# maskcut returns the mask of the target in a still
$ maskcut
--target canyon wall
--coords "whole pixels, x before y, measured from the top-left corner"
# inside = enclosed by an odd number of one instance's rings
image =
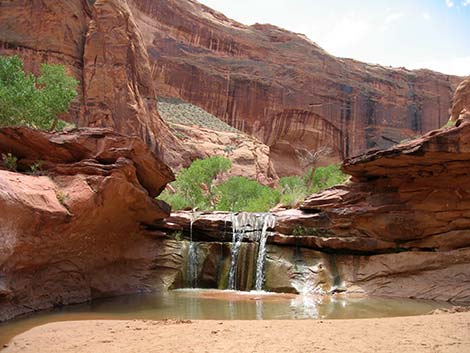
[[[138,135],[173,167],[180,167],[191,159],[160,117],[155,106],[156,95],[180,98],[203,108],[229,124],[256,137],[270,147],[270,157],[279,175],[301,174],[310,166],[333,163],[371,148],[384,148],[402,140],[444,125],[448,118],[452,94],[461,78],[437,73],[427,70],[410,71],[403,68],[389,68],[334,57],[304,36],[269,25],[244,26],[192,0],[99,0],[95,1],[75,0],[62,1],[40,0],[31,2],[1,0],[0,5],[0,54],[20,54],[25,60],[26,68],[37,73],[41,62],[62,63],[80,82],[80,94],[68,119],[82,126],[111,127],[122,133]]]
[[[154,84],[151,78],[150,65],[145,45],[126,0],[99,0],[94,2],[83,0],[69,0],[63,1],[43,0],[26,2],[18,0],[10,1],[2,1],[0,3],[0,54],[19,54],[24,60],[26,70],[39,74],[41,63],[55,63],[65,65],[70,73],[80,82],[78,99],[73,105],[70,116],[62,117],[80,126],[109,127],[124,134],[140,136],[156,154],[172,165],[181,164],[183,152],[179,143],[159,116],[156,105],[156,94]]]
[[[271,148],[271,155],[279,175],[302,173],[307,167],[316,163],[328,163],[364,152],[367,148],[386,148],[402,140],[443,126],[448,120],[452,94],[461,78],[424,70],[410,71],[403,68],[394,68],[372,65],[332,56],[303,35],[286,31],[271,25],[257,24],[249,26],[238,23],[193,0],[131,0],[131,4],[137,24],[142,31],[151,61],[154,78],[160,95],[180,98],[202,107],[231,125],[257,137]]]

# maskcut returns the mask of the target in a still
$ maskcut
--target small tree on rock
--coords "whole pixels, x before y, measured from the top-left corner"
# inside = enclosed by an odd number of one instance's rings
[[[77,95],[76,89],[79,83],[72,77],[67,75],[65,68],[61,65],[42,64],[39,78],[24,72],[24,66],[22,60],[17,56],[0,56],[0,127],[9,126],[27,126],[39,129],[52,130],[65,127],[65,122],[59,120],[59,115],[65,113],[69,110],[70,104]]]

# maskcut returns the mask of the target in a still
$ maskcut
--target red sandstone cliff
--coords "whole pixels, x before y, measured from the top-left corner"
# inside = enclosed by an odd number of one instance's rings
[[[315,160],[314,152],[320,150],[325,162],[357,154],[369,148],[384,148],[402,140],[442,126],[448,119],[452,94],[460,78],[425,70],[412,71],[382,67],[334,57],[302,35],[286,31],[271,25],[244,26],[193,0],[133,0],[129,2],[148,49],[159,94],[178,97],[204,108],[231,125],[254,135],[271,147],[271,155],[276,169],[280,175],[303,172],[305,166]]]
[[[64,64],[80,83],[78,102],[73,106],[70,120],[81,126],[110,127],[119,132],[130,135],[138,135],[161,157],[174,166],[181,163],[182,147],[159,116],[156,105],[156,92],[151,76],[149,61],[145,45],[126,0],[97,0],[92,7],[89,2],[84,0],[68,0],[62,1],[44,0],[24,2],[26,1],[0,1],[0,54],[18,54],[24,59],[26,68],[37,73],[41,64],[45,62]]]
[[[19,54],[25,59],[27,68],[37,71],[41,62],[64,63],[81,83],[79,101],[74,107],[71,119],[81,126],[106,126],[127,134],[138,134],[174,167],[190,159],[162,120],[155,107],[156,89],[159,95],[178,97],[202,107],[233,126],[252,134],[270,147],[270,156],[279,175],[302,173],[306,167],[317,162],[326,163],[361,152],[370,147],[386,147],[405,138],[442,126],[447,120],[453,90],[461,79],[425,70],[413,71],[389,68],[333,57],[305,37],[270,25],[244,26],[192,0],[99,0],[93,3],[85,0],[68,0],[62,1],[42,0],[30,2],[0,0],[0,54]]]

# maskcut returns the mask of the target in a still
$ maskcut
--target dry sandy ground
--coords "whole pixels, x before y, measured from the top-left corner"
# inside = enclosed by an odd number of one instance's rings
[[[238,352],[303,352],[340,352],[344,353],[369,352],[459,352],[470,352],[470,312],[464,313],[378,319],[311,321],[146,321],[77,321],[54,323],[35,328],[14,338],[3,352],[42,353],[63,353],[76,352],[85,353],[176,352],[180,353],[193,352],[221,352],[225,353]]]

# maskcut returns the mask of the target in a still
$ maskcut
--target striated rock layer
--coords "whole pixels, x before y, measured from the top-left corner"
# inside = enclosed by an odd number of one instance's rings
[[[446,123],[454,89],[462,79],[426,70],[409,71],[403,68],[392,68],[366,64],[353,60],[334,57],[304,36],[266,24],[242,25],[195,1],[189,0],[131,0],[130,4],[138,26],[142,32],[153,67],[154,79],[160,94],[170,97],[178,97],[200,106],[235,127],[257,137],[271,148],[271,155],[279,175],[302,173],[305,167],[317,163],[328,163],[363,152],[368,148],[385,148],[404,139],[441,127]]]
[[[167,162],[176,165],[182,162],[182,150],[179,143],[159,116],[156,105],[156,94],[145,44],[126,0],[98,0],[93,2],[84,0],[67,0],[58,2],[53,0],[30,1],[1,1],[0,2],[0,54],[19,54],[24,60],[26,69],[38,73],[42,62],[64,64],[80,83],[78,100],[73,107],[71,117],[65,117],[80,126],[109,127],[121,133],[140,136],[157,154]]]
[[[153,199],[174,177],[167,166],[153,155],[139,138],[126,137],[107,129],[83,129],[61,134],[51,134],[24,128],[8,129],[0,129],[0,153],[11,153],[18,158],[18,169],[30,172],[30,166],[41,161],[41,175],[36,175],[0,170],[0,321],[25,313],[54,306],[82,302],[98,297],[168,288],[168,278],[174,275],[169,269],[172,258],[166,253],[169,248],[150,231],[146,230],[149,225],[168,215],[169,206]]]
[[[81,82],[79,98],[74,106],[71,120],[82,126],[111,127],[122,133],[139,135],[174,168],[191,159],[157,113],[155,87],[160,95],[180,98],[204,108],[229,124],[254,136],[270,147],[270,157],[279,176],[305,173],[305,168],[318,164],[327,164],[374,147],[383,148],[407,138],[444,125],[447,120],[453,90],[462,79],[425,70],[411,71],[365,64],[352,60],[333,57],[304,36],[267,25],[244,26],[192,0],[67,0],[63,1],[43,0],[28,2],[17,0],[0,0],[0,54],[20,54],[25,60],[27,68],[37,72],[41,62],[62,63]]]
[[[172,124],[171,127],[181,139],[185,151],[190,155],[192,160],[207,158],[213,156],[223,156],[231,160],[232,164],[232,168],[223,176],[226,178],[233,176],[243,176],[255,180],[264,185],[273,185],[278,181],[278,177],[274,169],[272,162],[269,157],[269,147],[248,135],[239,132],[219,131],[192,125]]]
[[[345,290],[351,293],[360,293],[465,302],[470,302],[470,176],[467,171],[470,166],[470,122],[464,122],[458,127],[434,131],[414,141],[385,150],[376,150],[345,161],[342,169],[353,178],[348,184],[330,189],[308,198],[299,209],[275,212],[277,224],[267,242],[275,245],[289,246],[297,249],[308,248],[324,254],[321,268],[314,270],[330,279],[332,290]],[[204,241],[231,241],[231,215],[224,213],[200,214],[192,224],[193,238]],[[157,224],[157,228],[166,231],[189,231],[192,216],[187,213],[177,213]],[[276,271],[271,271],[278,277],[291,277],[291,287],[297,290],[294,279],[298,274],[298,262],[281,256]],[[269,282],[269,275],[266,283],[271,289],[286,288],[273,281]]]

